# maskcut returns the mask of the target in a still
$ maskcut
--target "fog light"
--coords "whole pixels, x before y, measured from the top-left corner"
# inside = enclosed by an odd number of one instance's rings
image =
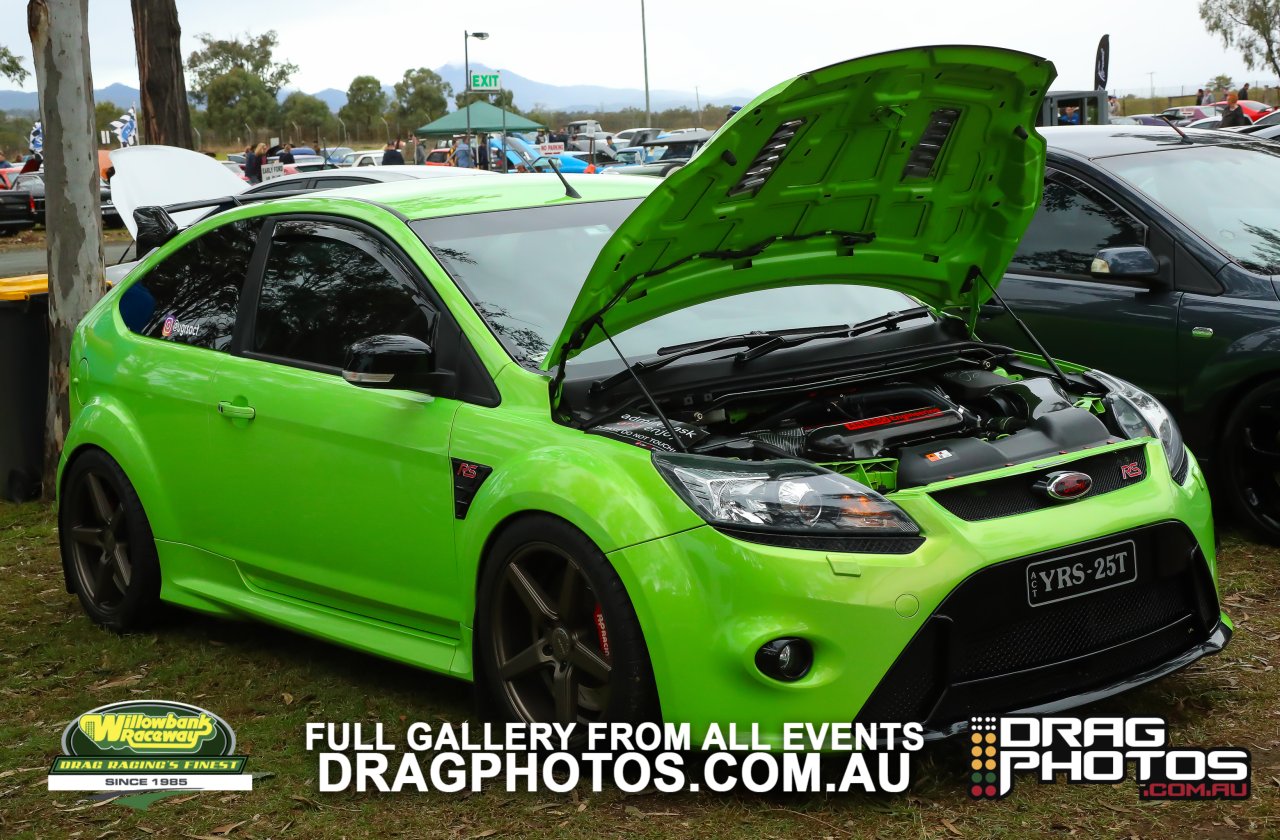
[[[813,651],[811,645],[803,639],[788,637],[769,641],[759,649],[755,657],[755,664],[762,673],[771,678],[788,682],[800,679],[808,673],[813,663]]]

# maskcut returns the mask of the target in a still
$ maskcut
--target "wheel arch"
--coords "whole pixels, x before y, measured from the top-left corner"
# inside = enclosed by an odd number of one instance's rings
[[[134,488],[145,511],[153,533],[157,538],[173,533],[174,522],[172,511],[160,483],[161,472],[143,436],[124,408],[113,402],[100,400],[91,402],[81,408],[64,444],[56,482],[59,501],[62,497],[65,477],[72,462],[91,449],[101,450],[119,465]]]

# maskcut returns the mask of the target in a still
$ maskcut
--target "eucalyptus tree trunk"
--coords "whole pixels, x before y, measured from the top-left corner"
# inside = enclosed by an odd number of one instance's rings
[[[46,498],[54,497],[56,468],[69,423],[69,360],[72,331],[105,289],[101,234],[99,175],[87,22],[87,0],[29,0],[27,13],[43,125],[46,202],[46,231],[49,273],[48,305],[50,334],[49,389],[46,412],[43,490]]]
[[[180,44],[181,31],[175,0],[131,0],[140,84],[141,111],[138,117],[143,143],[193,148],[192,129]]]

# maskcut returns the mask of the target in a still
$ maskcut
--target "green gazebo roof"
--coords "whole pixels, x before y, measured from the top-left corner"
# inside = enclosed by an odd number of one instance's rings
[[[465,108],[457,110],[415,130],[414,134],[419,137],[438,136],[449,136],[465,133],[468,125],[468,112],[470,115],[470,128],[473,133],[494,133],[504,131],[527,131],[545,128],[541,124],[483,101],[475,101]]]

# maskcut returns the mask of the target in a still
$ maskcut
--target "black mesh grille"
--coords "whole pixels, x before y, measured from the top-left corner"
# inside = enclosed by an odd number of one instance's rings
[[[1202,554],[1186,526],[1171,521],[991,566],[971,575],[950,593],[907,646],[861,710],[859,721],[920,721],[937,730],[975,714],[992,714],[1036,706],[1110,684],[1168,661],[1204,642],[1217,622],[1218,601]],[[1027,601],[1027,566],[1035,562],[1105,548],[1119,540],[1134,541],[1138,577],[1130,584],[1034,607]]]
[[[931,497],[951,513],[967,521],[979,521],[1014,515],[1063,504],[1034,489],[1033,485],[1048,473],[1066,469],[1083,472],[1091,477],[1093,484],[1088,499],[1146,480],[1147,464],[1143,445],[1117,450],[1010,477],[967,484],[931,493]],[[1137,467],[1136,473],[1132,467],[1135,463]]]

